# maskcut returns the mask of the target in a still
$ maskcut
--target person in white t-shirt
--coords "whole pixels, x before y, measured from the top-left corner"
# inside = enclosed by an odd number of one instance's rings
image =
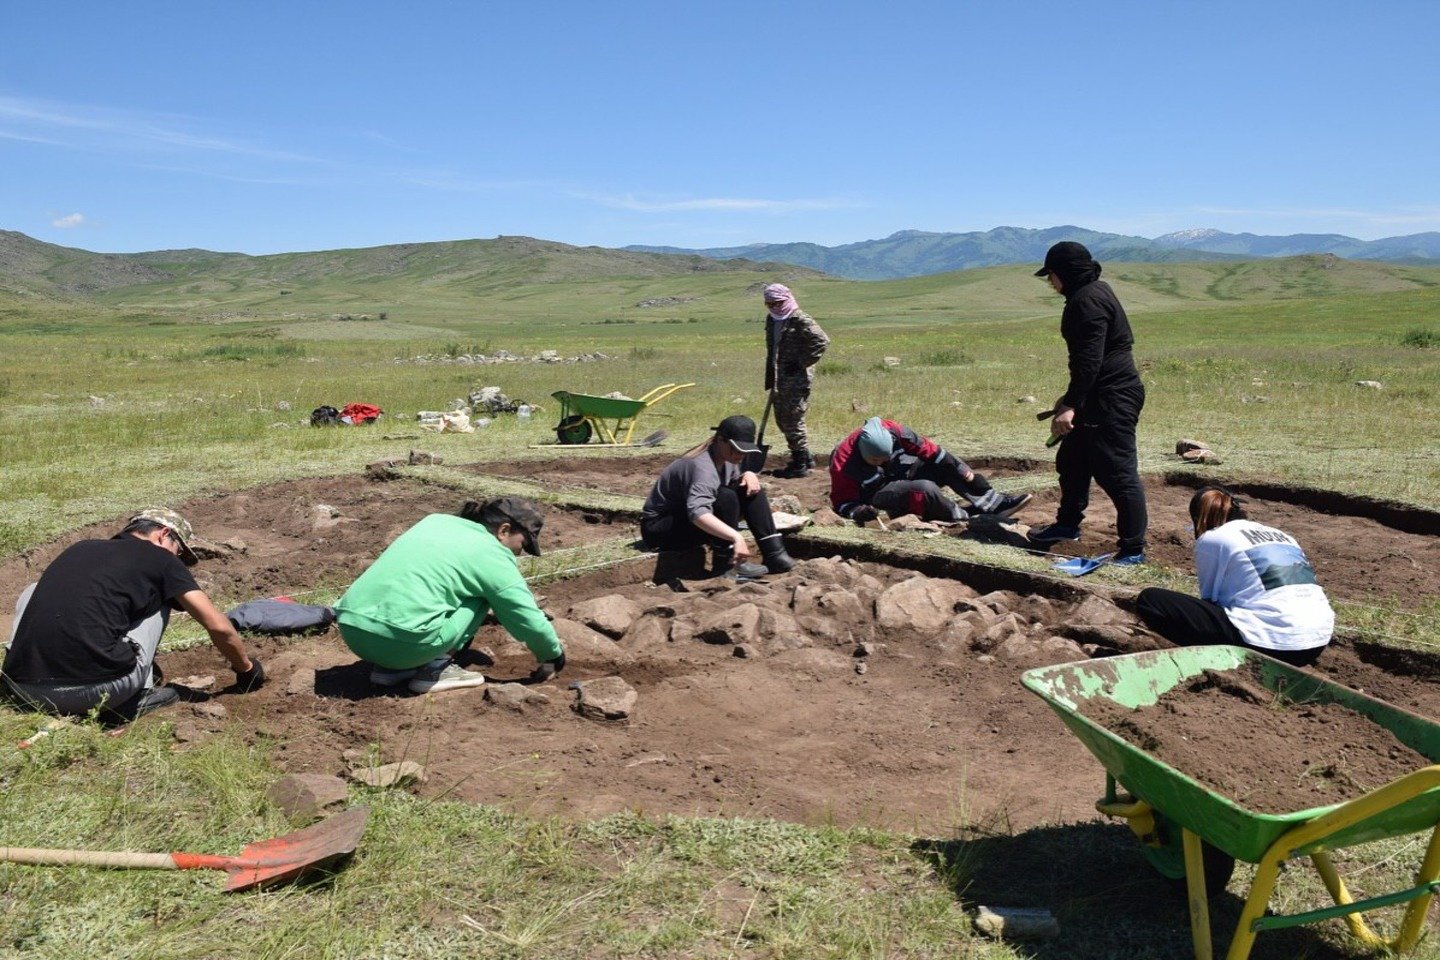
[[[1303,549],[1289,534],[1247,519],[1242,502],[1224,487],[1204,487],[1191,499],[1190,510],[1196,536],[1195,559],[1200,598],[1161,588],[1144,588],[1137,598],[1137,612],[1151,629],[1180,646],[1226,644],[1249,647],[1293,665],[1304,666],[1314,663],[1334,635],[1334,612]]]

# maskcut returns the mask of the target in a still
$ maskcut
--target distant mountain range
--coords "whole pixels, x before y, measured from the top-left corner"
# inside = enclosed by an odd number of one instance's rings
[[[950,233],[903,230],[885,238],[829,247],[811,243],[761,243],[725,248],[694,249],[662,246],[629,246],[626,251],[694,255],[723,260],[735,258],[795,264],[849,279],[890,279],[1009,264],[1039,263],[1050,245],[1061,240],[1076,240],[1085,244],[1099,261],[1158,262],[1244,260],[1326,253],[1349,259],[1377,260],[1418,265],[1440,265],[1440,233],[1433,232],[1368,241],[1332,234],[1300,234],[1284,236],[1227,233],[1210,229],[1185,230],[1153,238],[1099,232],[1074,226],[1062,226],[1043,229],[1001,227],[982,232]]]
[[[734,274],[762,271],[772,276],[809,277],[812,270],[785,263],[757,264],[742,260],[668,255],[594,247],[581,247],[525,237],[511,237],[387,245],[367,248],[260,255],[190,249],[108,255],[44,242],[19,232],[0,230],[0,292],[25,296],[94,298],[119,290],[187,288],[198,297],[208,297],[227,290],[267,290],[278,295],[282,288],[312,289],[319,285],[430,285],[433,290],[518,283],[581,282],[603,278],[648,278],[705,274]]]

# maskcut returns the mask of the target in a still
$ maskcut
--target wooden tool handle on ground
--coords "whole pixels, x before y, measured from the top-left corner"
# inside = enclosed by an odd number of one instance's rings
[[[34,848],[0,847],[0,861],[28,864],[51,865],[73,865],[130,869],[181,869],[171,854],[73,850]]]

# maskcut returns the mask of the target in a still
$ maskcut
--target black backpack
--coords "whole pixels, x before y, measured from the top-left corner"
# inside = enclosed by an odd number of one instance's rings
[[[324,405],[313,410],[310,416],[310,423],[312,427],[333,426],[340,424],[340,415],[339,410],[332,406]]]

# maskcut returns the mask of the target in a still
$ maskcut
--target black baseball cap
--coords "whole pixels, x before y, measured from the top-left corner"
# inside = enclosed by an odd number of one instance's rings
[[[1064,267],[1068,264],[1080,265],[1093,260],[1091,253],[1083,244],[1073,241],[1062,241],[1051,246],[1047,252],[1044,261],[1044,265],[1033,274],[1037,277],[1047,277],[1053,272]]]
[[[482,516],[487,526],[498,526],[501,522],[509,521],[512,527],[523,534],[523,548],[527,554],[538,557],[542,554],[537,541],[545,522],[536,501],[524,497],[507,496],[486,503],[482,509]]]
[[[735,450],[744,453],[757,453],[761,449],[756,443],[756,424],[750,417],[742,415],[733,415],[722,420],[720,424],[714,428],[717,437],[728,441]]]

